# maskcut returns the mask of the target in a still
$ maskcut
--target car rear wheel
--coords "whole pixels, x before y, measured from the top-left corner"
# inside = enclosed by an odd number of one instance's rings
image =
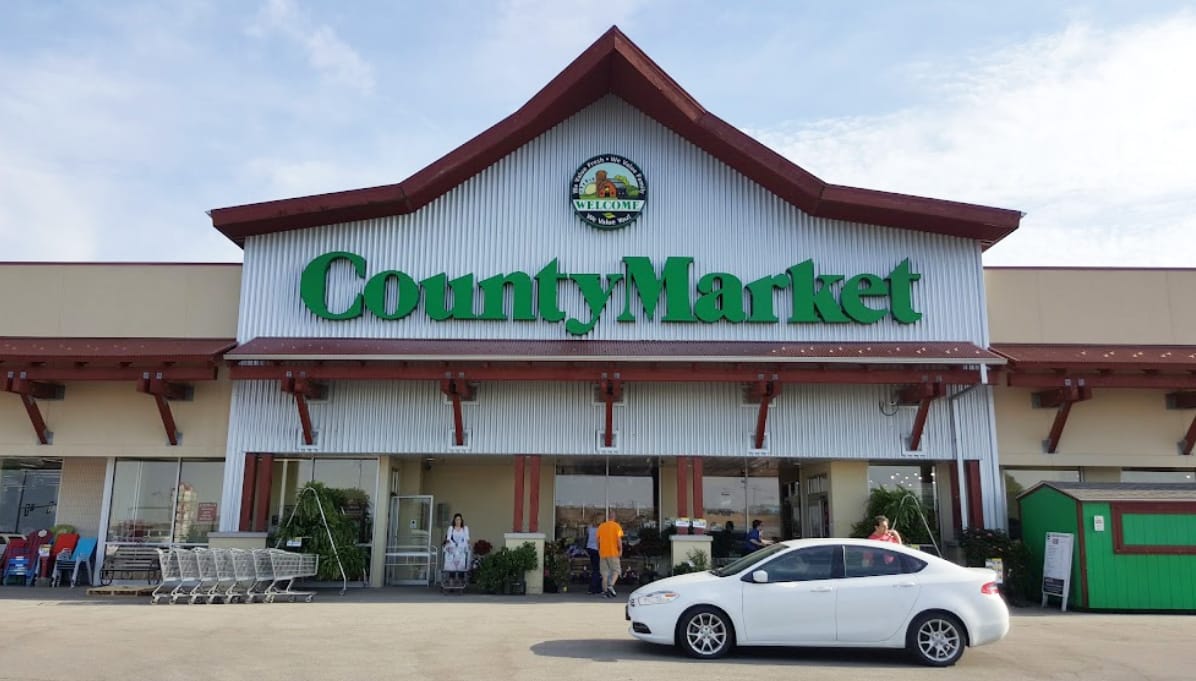
[[[677,626],[676,639],[677,643],[689,656],[702,659],[715,659],[725,656],[734,646],[734,632],[729,618],[719,609],[708,606],[699,606],[684,613]]]
[[[907,648],[917,661],[928,666],[945,667],[954,665],[962,656],[966,643],[965,629],[956,617],[945,613],[927,613],[917,617],[911,625],[907,639]]]

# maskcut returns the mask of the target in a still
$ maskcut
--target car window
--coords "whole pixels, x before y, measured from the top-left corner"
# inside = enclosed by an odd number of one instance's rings
[[[831,579],[834,575],[834,566],[835,546],[817,546],[787,553],[761,566],[768,574],[768,583]]]
[[[844,546],[845,577],[862,577],[904,574],[918,571],[927,564],[921,561],[890,550],[869,547],[853,546]]]

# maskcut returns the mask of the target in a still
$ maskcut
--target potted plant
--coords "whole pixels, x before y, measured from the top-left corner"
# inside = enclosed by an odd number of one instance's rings
[[[565,539],[545,544],[544,569],[544,590],[548,593],[567,592],[570,569],[569,559],[565,547]]]
[[[540,567],[537,553],[533,544],[525,542],[517,548],[509,551],[509,571],[508,576],[511,586],[511,593],[518,595],[526,594],[526,573],[535,570]]]

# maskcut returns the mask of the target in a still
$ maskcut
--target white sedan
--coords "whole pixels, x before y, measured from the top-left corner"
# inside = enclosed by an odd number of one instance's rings
[[[920,551],[890,543],[851,539],[814,539],[782,542],[752,553],[721,569],[671,577],[642,586],[631,594],[626,611],[633,636],[648,642],[678,646],[693,657],[710,659],[724,656],[737,645],[905,648],[919,661],[930,666],[953,666],[966,648],[998,641],[1009,632],[1009,612],[997,589],[993,570],[963,567]]]

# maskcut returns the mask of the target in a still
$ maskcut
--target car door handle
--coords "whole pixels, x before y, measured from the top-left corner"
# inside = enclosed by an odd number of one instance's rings
[[[899,583],[892,585],[896,588],[908,588],[915,587],[917,583],[909,582]]]
[[[822,586],[818,587],[811,588],[811,592],[818,593],[822,593],[829,592],[833,591],[833,588],[829,586]]]

